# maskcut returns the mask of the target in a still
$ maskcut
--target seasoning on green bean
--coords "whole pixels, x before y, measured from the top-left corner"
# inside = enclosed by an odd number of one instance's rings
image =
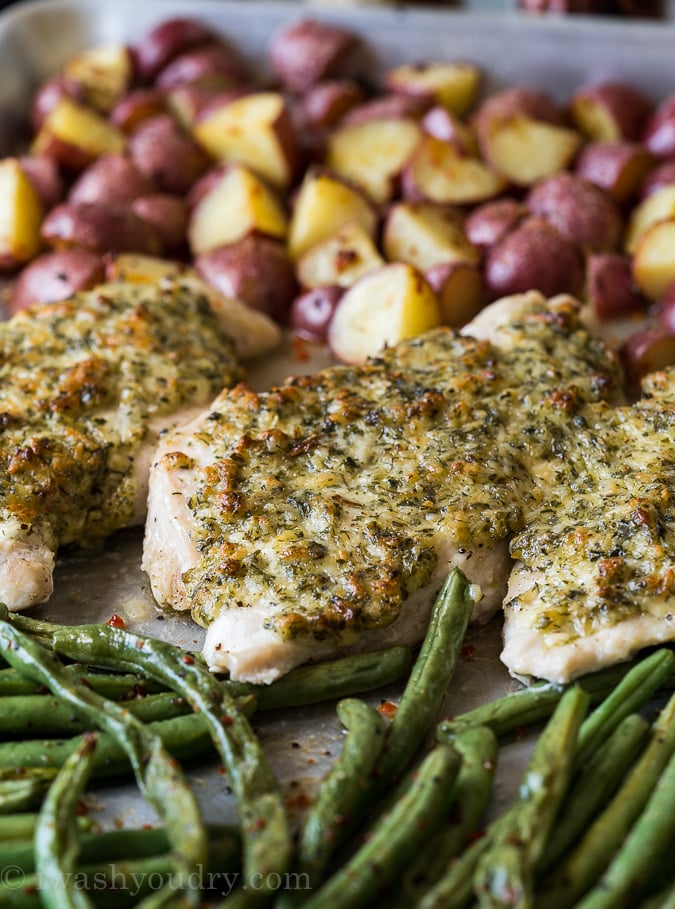
[[[365,842],[346,864],[302,905],[308,909],[357,909],[374,905],[381,891],[385,890],[389,881],[399,876],[402,868],[425,846],[447,814],[453,788],[461,762],[459,755],[451,745],[437,745],[427,756],[420,766],[409,790],[395,804],[389,813],[381,817],[374,827],[368,834]]]
[[[45,685],[53,692],[117,741],[128,755],[140,790],[157,811],[171,835],[180,872],[186,880],[193,870],[203,865],[207,852],[206,836],[198,804],[180,769],[165,749],[160,738],[126,711],[82,685],[73,684],[71,675],[64,672],[63,666],[54,654],[14,627],[5,611],[0,626],[0,651],[9,663]],[[197,895],[185,890],[192,903],[196,903]]]
[[[477,833],[491,792],[498,754],[498,743],[495,735],[488,727],[473,727],[463,730],[449,740],[461,756],[462,763],[453,794],[448,821],[406,872],[393,903],[402,909],[417,905],[423,896],[441,877],[452,861],[467,844],[471,836]]]
[[[634,665],[615,688],[589,716],[580,730],[577,756],[576,760],[577,766],[583,766],[600,743],[606,740],[619,724],[623,718],[641,709],[668,676],[675,666],[675,653],[664,648],[654,652]]]
[[[115,700],[122,699],[129,699],[164,690],[166,688],[137,674],[121,673],[101,673],[80,664],[68,664],[63,669],[74,677],[81,680],[97,693]],[[9,696],[28,695],[40,693],[44,687],[12,667],[0,670],[0,696]]]
[[[577,909],[631,909],[650,881],[662,857],[670,856],[672,861],[672,850],[675,843],[675,752],[662,773],[645,807],[594,889],[577,904]],[[672,882],[675,888],[675,875]]]
[[[577,842],[594,818],[614,793],[623,777],[643,746],[649,730],[649,723],[636,713],[624,718],[603,746],[599,748],[584,767],[569,793],[538,867],[540,873],[550,868]]]
[[[23,811],[16,813],[0,816],[0,867],[2,867],[3,846],[8,843],[13,845],[23,840],[30,842],[34,834],[35,826],[38,816],[38,812]],[[94,824],[90,817],[78,816],[78,829],[82,832],[92,831]]]
[[[474,603],[467,578],[459,569],[454,569],[447,577],[434,603],[424,641],[387,734],[385,749],[377,769],[382,787],[399,777],[406,769],[421,746],[441,711],[456,664]]]
[[[37,821],[35,833],[35,854],[36,868],[45,909],[93,909],[93,904],[83,889],[76,885],[75,874],[80,850],[76,811],[78,802],[85,789],[91,773],[96,743],[96,734],[86,733],[76,751],[71,755],[55,778],[47,793]]]
[[[543,852],[550,831],[569,784],[576,750],[579,731],[588,707],[589,695],[576,685],[567,690],[537,742],[522,779],[517,801],[508,812],[508,821],[501,825],[491,844],[479,862],[474,883],[480,907],[524,907],[532,904],[536,866]]]
[[[134,670],[141,669],[151,677],[168,685],[189,701],[193,708],[200,711],[228,773],[228,780],[235,794],[243,830],[244,870],[245,879],[261,883],[256,889],[260,894],[288,868],[291,852],[290,832],[279,788],[262,749],[247,720],[224,685],[211,675],[205,665],[171,644],[105,625],[90,625],[58,630],[53,636],[54,648],[74,659],[103,666],[121,665]]]
[[[675,694],[661,711],[652,727],[650,739],[644,751],[607,807],[595,820],[575,847],[549,875],[543,884],[541,897],[536,905],[544,909],[570,909],[593,886],[604,872],[623,839],[645,806],[661,774],[675,751]]]

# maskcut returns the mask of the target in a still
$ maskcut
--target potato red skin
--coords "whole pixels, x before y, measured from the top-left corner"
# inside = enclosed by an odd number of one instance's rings
[[[607,193],[587,181],[566,172],[561,172],[538,182],[529,193],[525,202],[532,214],[544,217],[564,236],[584,249],[592,251],[613,250],[617,245],[622,231],[622,220],[619,210]]]
[[[140,218],[128,207],[105,204],[82,203],[60,205],[50,211],[43,222],[41,233],[45,243],[55,249],[79,247],[98,253],[126,251],[160,256],[162,249],[162,243],[155,229],[147,222]]]
[[[654,158],[641,144],[623,141],[609,142],[590,142],[581,152],[576,162],[575,171],[576,175],[605,191],[616,201],[620,203],[626,202],[636,195],[643,178],[654,165]],[[632,168],[630,184],[625,182],[624,174],[628,168]]]
[[[665,160],[654,168],[641,183],[639,196],[641,201],[664,187],[675,183],[675,158],[672,159]]]
[[[181,249],[185,242],[188,219],[187,206],[183,198],[167,194],[154,193],[137,197],[131,204],[132,211],[139,217],[151,225],[160,237],[165,251],[174,252]]]
[[[70,203],[81,204],[81,203],[122,204],[132,201],[139,196],[147,195],[155,191],[156,187],[152,180],[140,172],[132,160],[127,155],[103,155],[82,172],[71,188],[67,198]]]
[[[33,95],[30,112],[30,120],[34,132],[38,132],[44,121],[51,112],[64,97],[80,102],[86,101],[83,90],[79,84],[61,74],[58,74],[47,79]]]
[[[587,297],[591,303],[598,317],[602,320],[621,318],[633,312],[644,310],[648,307],[648,301],[638,290],[633,280],[630,257],[615,253],[597,253],[589,256],[586,263],[587,281]]]
[[[327,343],[329,327],[338,304],[344,292],[343,288],[333,285],[328,285],[309,290],[296,297],[291,305],[290,320],[291,326],[296,334],[306,340],[318,343]]]
[[[675,335],[665,332],[660,327],[649,327],[637,332],[629,337],[620,348],[619,353],[627,378],[629,385],[637,386],[642,377],[655,369],[659,369],[669,365],[675,365]]]
[[[675,94],[668,97],[657,109],[647,123],[642,136],[642,140],[650,152],[658,158],[663,159],[675,157]]]
[[[140,172],[153,182],[160,191],[178,195],[186,193],[208,168],[209,160],[207,156],[191,138],[182,131],[174,119],[167,113],[144,121],[129,139],[129,152],[134,163]]]
[[[179,17],[164,20],[141,38],[134,50],[136,69],[142,80],[151,81],[168,64],[179,55],[191,48],[214,41],[217,37],[211,29],[194,19],[186,17]]]
[[[668,334],[675,336],[675,283],[670,285],[663,297],[659,307],[659,322],[663,330]]]
[[[342,125],[356,125],[374,120],[397,118],[410,118],[418,120],[422,118],[431,105],[429,99],[423,96],[396,94],[391,93],[372,100],[353,108],[342,120]]]
[[[287,26],[274,35],[269,45],[269,59],[274,72],[284,86],[294,92],[303,93],[315,84],[330,78],[345,77],[349,78],[359,75],[361,64],[359,51],[361,47],[360,42],[354,34],[330,23],[307,19]]]
[[[39,196],[45,212],[57,204],[64,198],[65,188],[57,163],[52,159],[41,155],[27,155],[19,159],[21,168],[33,185]]]
[[[182,86],[203,84],[216,85],[224,87],[243,81],[246,77],[241,64],[234,51],[222,42],[217,42],[190,50],[173,59],[158,75],[155,81],[155,87],[163,92],[168,92]]]
[[[490,299],[535,289],[548,296],[566,292],[577,295],[582,291],[584,283],[583,259],[578,247],[561,234],[545,219],[538,217],[528,217],[488,252],[485,267],[487,291]]]
[[[287,320],[290,306],[298,291],[298,287],[293,268],[283,244],[270,238],[257,235],[250,235],[235,243],[220,247],[197,256],[194,265],[200,276],[223,295],[235,298],[283,323]]]
[[[149,88],[133,89],[119,101],[112,110],[109,118],[112,123],[127,134],[131,133],[143,122],[166,111],[166,101],[163,93],[155,89]]]
[[[104,280],[104,270],[102,257],[85,249],[75,247],[42,254],[25,267],[18,276],[12,287],[8,305],[10,314],[14,314],[34,304],[51,302],[65,298],[77,292],[90,289]]]
[[[324,129],[334,126],[343,119],[348,112],[365,102],[366,98],[365,92],[354,80],[346,79],[336,79],[319,83],[311,88],[300,98],[300,108],[304,121],[316,127]]]
[[[472,210],[465,221],[465,232],[470,242],[483,250],[487,250],[501,239],[508,232],[516,227],[528,214],[528,208],[521,202],[512,198],[505,198],[481,204]]]
[[[584,99],[591,100],[602,107],[607,111],[618,128],[622,138],[632,141],[637,141],[641,136],[647,122],[653,111],[653,105],[650,99],[632,86],[621,82],[605,82],[594,85],[584,87],[577,92],[572,100],[573,106],[575,99]]]
[[[541,90],[523,87],[512,87],[496,92],[484,100],[472,118],[472,122],[479,129],[495,116],[506,117],[521,115],[553,124],[561,124],[565,120],[563,111],[550,94]]]

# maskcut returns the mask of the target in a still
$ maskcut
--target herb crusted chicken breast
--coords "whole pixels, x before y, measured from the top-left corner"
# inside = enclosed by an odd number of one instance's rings
[[[269,681],[307,659],[422,637],[435,592],[449,569],[458,564],[483,592],[474,612],[477,619],[489,618],[502,602],[510,568],[508,543],[548,494],[547,464],[565,457],[565,445],[577,413],[602,401],[615,402],[621,380],[615,356],[582,326],[575,301],[565,297],[549,301],[534,292],[494,304],[462,336],[443,328],[403,343],[359,367],[340,366],[291,380],[263,395],[241,386],[218,397],[209,410],[188,426],[164,437],[152,468],[143,562],[159,604],[187,610],[208,629],[205,650],[210,665],[243,680]]]
[[[232,342],[222,331],[206,298],[179,284],[164,286],[109,284],[60,302],[35,307],[0,325],[0,600],[14,611],[45,600],[51,595],[54,558],[58,547],[69,544],[96,545],[118,528],[142,521],[145,513],[148,465],[160,430],[180,419],[189,419],[225,385],[232,385],[242,377]]]

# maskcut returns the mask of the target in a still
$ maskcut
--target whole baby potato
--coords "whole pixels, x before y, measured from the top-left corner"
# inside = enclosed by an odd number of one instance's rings
[[[586,135],[592,139],[601,141],[638,140],[653,109],[652,101],[633,86],[620,82],[604,82],[598,84],[586,86],[577,91],[571,100],[570,109],[572,118],[578,128]]]
[[[255,309],[260,310],[280,322],[286,322],[290,305],[299,289],[290,259],[282,242],[256,234],[251,234],[232,244],[219,247],[199,255],[195,260],[195,267],[199,275],[209,284],[225,296],[238,299]]]
[[[142,80],[151,81],[168,64],[179,55],[191,48],[213,42],[218,36],[207,26],[195,19],[186,17],[177,17],[164,20],[141,37],[135,48],[136,68]]]
[[[625,203],[635,196],[644,178],[654,166],[655,160],[642,144],[620,140],[592,142],[586,145],[577,159],[575,170],[576,175],[606,191],[616,202]]]
[[[155,229],[161,240],[164,250],[168,252],[174,252],[180,249],[185,243],[188,218],[187,206],[185,200],[181,197],[164,193],[152,193],[138,197],[131,202],[131,210]]]
[[[567,239],[588,251],[609,251],[615,249],[621,236],[622,222],[619,210],[608,194],[595,185],[570,173],[559,173],[538,182],[529,192],[526,203],[531,213],[544,217]]]
[[[13,284],[8,304],[9,314],[14,314],[34,304],[51,302],[67,298],[75,293],[90,289],[104,280],[104,269],[102,256],[85,249],[75,247],[45,253],[37,257],[22,270]]]
[[[162,114],[143,122],[131,136],[129,142],[129,151],[132,159],[138,170],[154,183],[160,191],[179,195],[186,193],[208,168],[209,159],[192,138],[184,133],[170,114]]]
[[[155,183],[137,168],[131,158],[122,154],[102,155],[82,172],[73,185],[68,195],[68,202],[73,203],[123,204],[132,201],[139,196],[147,195],[155,191]]]
[[[553,296],[559,293],[579,294],[583,290],[584,280],[583,259],[578,246],[564,236],[548,221],[540,217],[528,217],[488,251],[485,267],[485,275],[488,294],[490,299],[535,289],[547,296]]]
[[[70,203],[57,206],[49,212],[42,224],[41,235],[44,242],[54,249],[80,247],[98,253],[122,251],[129,251],[158,255],[162,252],[162,243],[156,230],[146,221],[142,219],[127,206],[96,203]]]
[[[327,22],[306,19],[281,28],[272,38],[268,50],[271,67],[285,88],[301,94],[317,83],[330,78],[348,78],[357,77],[362,73],[363,65],[360,42],[356,35],[345,29]]]

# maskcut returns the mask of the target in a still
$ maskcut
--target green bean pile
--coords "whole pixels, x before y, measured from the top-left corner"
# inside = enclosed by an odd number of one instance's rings
[[[324,909],[464,909],[675,909],[675,694],[675,652],[663,646],[633,663],[598,672],[565,687],[541,682],[439,723],[473,606],[466,577],[457,569],[449,575],[434,604],[425,640],[415,659],[409,648],[399,647],[299,668],[268,687],[239,683],[211,675],[200,656],[161,641],[107,625],[61,626],[0,611],[0,773],[0,908],[103,909],[216,906]],[[298,707],[333,700],[345,732],[341,753],[323,779],[294,836],[275,775],[249,721],[254,712]],[[157,827],[99,832],[78,811],[82,795],[105,780],[132,777],[161,820]],[[216,757],[222,761],[239,812],[237,826],[206,824],[180,763]],[[502,747],[533,725],[539,731],[515,799],[500,813],[495,812],[494,775]],[[392,720],[357,696],[405,679],[406,683]]]

